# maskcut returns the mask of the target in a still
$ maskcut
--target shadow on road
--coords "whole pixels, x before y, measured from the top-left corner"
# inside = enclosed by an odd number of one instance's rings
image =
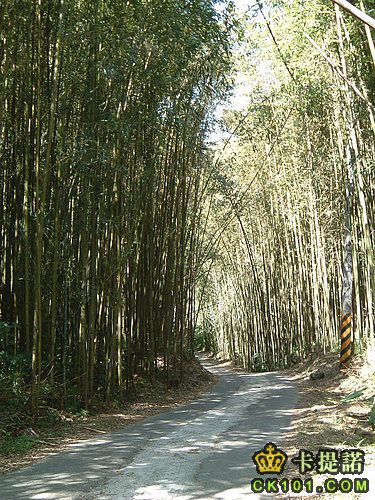
[[[291,382],[281,374],[273,373],[252,374],[236,373],[212,361],[206,361],[204,365],[221,378],[209,394],[185,406],[163,414],[145,419],[142,423],[128,426],[123,430],[70,446],[64,452],[53,455],[23,469],[0,476],[0,499],[27,499],[128,498],[129,491],[122,491],[121,484],[129,476],[131,492],[134,498],[157,499],[178,497],[188,499],[228,498],[239,499],[244,489],[249,488],[251,479],[256,475],[251,459],[252,454],[270,441],[279,442],[283,433],[287,431],[290,421],[290,414],[296,400],[296,391]],[[152,459],[144,461],[149,449],[153,450]],[[178,441],[182,428],[184,433],[184,443]],[[169,472],[158,477],[158,469]],[[108,481],[113,485],[109,490],[105,488]]]

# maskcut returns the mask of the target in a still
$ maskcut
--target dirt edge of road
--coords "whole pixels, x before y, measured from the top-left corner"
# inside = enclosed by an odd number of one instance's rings
[[[304,449],[317,453],[319,448],[331,448],[339,450],[358,448],[365,452],[365,469],[362,477],[370,477],[370,485],[375,486],[374,480],[375,464],[375,434],[373,426],[369,420],[371,409],[374,404],[375,386],[375,375],[367,370],[365,358],[358,356],[354,358],[347,369],[340,370],[338,352],[332,352],[323,355],[314,353],[298,367],[287,371],[299,389],[299,397],[296,407],[292,413],[291,427],[282,444],[289,457],[295,456],[299,450]],[[353,493],[339,493],[329,494],[315,494],[297,495],[300,497],[314,499],[324,496],[328,498],[361,498]],[[283,474],[288,478],[300,476],[298,469],[289,460]],[[310,476],[314,479],[314,484],[323,484],[326,478],[335,476],[319,475],[314,471]],[[363,388],[363,394],[355,396],[360,393]]]

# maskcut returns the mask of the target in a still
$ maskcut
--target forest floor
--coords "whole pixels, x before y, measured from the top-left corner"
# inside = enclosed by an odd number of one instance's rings
[[[374,495],[375,483],[375,432],[368,419],[374,401],[372,398],[375,394],[375,375],[366,372],[364,360],[357,356],[345,372],[339,369],[338,353],[329,353],[324,355],[313,354],[310,359],[306,361],[296,368],[287,371],[299,388],[299,399],[296,407],[292,414],[292,425],[283,442],[283,450],[287,452],[289,457],[296,455],[300,449],[310,450],[316,454],[319,448],[332,448],[338,450],[358,448],[365,452],[365,468],[362,477],[368,478],[370,482],[370,494]],[[351,493],[322,494],[331,498],[361,498],[364,494],[358,495]],[[311,476],[314,480],[314,486],[323,484],[325,479],[335,476],[319,475],[314,472]],[[293,466],[289,460],[283,474],[290,478]],[[311,499],[323,497],[321,493],[317,495],[311,494],[302,495],[297,496]],[[366,388],[360,397],[347,398],[362,388]],[[311,374],[325,374],[321,380],[311,380]],[[359,477],[346,475],[347,478]],[[345,476],[336,476],[338,480]]]
[[[1,452],[0,446],[0,473],[4,473],[30,464],[47,456],[66,449],[68,445],[86,440],[118,430],[151,416],[165,412],[190,402],[209,390],[217,382],[217,377],[205,370],[196,360],[184,363],[181,381],[177,387],[168,389],[164,383],[159,382],[152,384],[142,377],[136,383],[137,394],[132,401],[121,404],[106,405],[102,404],[94,409],[88,414],[77,414],[66,412],[59,412],[58,421],[49,427],[36,425],[25,429],[23,435],[28,443],[32,445],[31,449],[23,450],[22,445],[17,448],[13,445],[9,452]],[[178,378],[177,373],[174,379]]]

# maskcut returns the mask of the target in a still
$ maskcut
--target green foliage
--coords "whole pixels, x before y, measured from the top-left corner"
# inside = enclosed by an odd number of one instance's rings
[[[9,434],[4,434],[6,435],[0,436],[0,455],[11,456],[15,454],[24,454],[33,448],[37,443],[36,438],[26,435],[22,435],[14,437]]]
[[[24,353],[13,353],[5,349],[0,351],[0,405],[4,406],[11,402],[12,406],[20,409],[23,408],[28,399],[27,392],[27,383],[29,382],[31,367],[31,357]],[[0,342],[4,345],[9,344],[9,338],[11,333],[18,326],[0,322]]]
[[[342,402],[348,402],[358,398],[362,396],[366,390],[367,388],[368,387],[364,387],[364,388],[357,390],[342,398]]]
[[[372,407],[369,417],[369,421],[374,427],[375,425],[375,403]]]
[[[263,372],[267,371],[267,367],[265,362],[261,355],[259,353],[255,353],[252,358],[251,371],[258,372]]]
[[[205,342],[205,334],[202,328],[198,327],[197,326],[195,333],[195,350],[201,351],[205,350],[206,343]]]
[[[211,325],[207,322],[204,324],[198,324],[195,329],[194,346],[195,350],[216,353],[217,348],[216,343],[215,333]]]

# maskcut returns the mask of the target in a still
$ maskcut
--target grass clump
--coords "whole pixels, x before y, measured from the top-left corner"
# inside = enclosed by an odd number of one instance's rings
[[[8,433],[0,437],[0,455],[9,456],[16,454],[21,456],[30,450],[37,444],[37,440],[33,437],[25,434],[21,435],[15,437]]]

